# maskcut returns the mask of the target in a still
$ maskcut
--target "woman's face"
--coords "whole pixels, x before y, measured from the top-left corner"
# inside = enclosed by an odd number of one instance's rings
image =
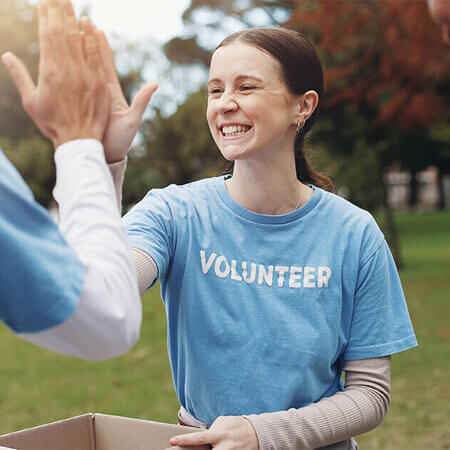
[[[288,90],[282,78],[282,70],[279,62],[269,54],[251,45],[237,42],[223,46],[216,50],[212,57],[208,87],[208,98],[207,119],[212,136],[224,157],[229,160],[236,160],[254,158],[272,151],[280,155],[280,150],[287,150],[291,156],[295,134],[295,127],[298,109],[295,98]]]

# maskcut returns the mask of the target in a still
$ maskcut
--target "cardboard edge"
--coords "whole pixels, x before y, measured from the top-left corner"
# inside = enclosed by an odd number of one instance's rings
[[[84,414],[33,427],[20,430],[0,436],[0,443],[4,445],[14,445],[14,447],[0,447],[0,449],[14,450],[18,442],[29,441],[36,438],[32,435],[35,433],[40,433],[50,427],[54,430],[66,425],[75,420],[80,422],[81,424],[85,423],[88,427],[87,432],[89,442],[90,450],[95,450],[94,422],[93,424],[94,417],[94,413],[86,413]]]

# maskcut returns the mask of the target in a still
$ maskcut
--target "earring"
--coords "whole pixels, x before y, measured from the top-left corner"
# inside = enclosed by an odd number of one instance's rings
[[[302,128],[304,127],[306,120],[304,117],[303,119],[300,123],[300,121],[298,121],[296,130],[297,134],[300,134]]]

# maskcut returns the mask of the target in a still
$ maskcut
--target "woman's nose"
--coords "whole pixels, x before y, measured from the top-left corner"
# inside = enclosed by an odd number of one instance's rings
[[[221,112],[224,112],[236,110],[238,106],[237,102],[233,94],[226,91],[220,96],[220,98],[218,101],[218,105],[217,105]]]

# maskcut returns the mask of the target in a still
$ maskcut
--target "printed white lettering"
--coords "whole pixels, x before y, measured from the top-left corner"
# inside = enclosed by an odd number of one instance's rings
[[[328,288],[332,272],[331,268],[327,266],[321,266],[317,267],[313,266],[297,266],[267,265],[246,261],[241,261],[234,259],[229,262],[225,256],[212,253],[208,255],[206,251],[200,250],[201,265],[203,274],[207,275],[211,272],[220,278],[230,278],[231,280],[244,282],[248,284],[257,283],[259,286],[266,285],[270,287],[275,286],[279,288],[287,287],[292,288]],[[274,275],[275,279],[278,273],[277,280],[274,285]],[[214,271],[210,270],[214,266]]]
[[[321,289],[324,285],[327,289],[328,287],[328,282],[331,276],[332,272],[330,268],[326,266],[322,266],[318,268],[318,274],[317,287]]]
[[[236,272],[236,267],[237,263],[236,260],[232,260],[231,265],[231,279],[239,281],[243,280],[242,279],[242,277],[238,274]]]
[[[284,281],[284,274],[289,271],[289,267],[287,266],[276,266],[275,269],[279,274],[278,279],[278,287],[283,287]]]
[[[303,280],[303,286],[306,288],[314,288],[315,286],[315,269],[316,268],[312,267],[305,266],[303,270],[304,277]]]
[[[216,259],[215,268],[215,272],[218,277],[222,278],[226,278],[230,272],[230,268],[229,264],[227,260],[224,256],[220,256]],[[225,263],[225,270],[221,270],[221,268],[220,267],[222,263]]]
[[[262,285],[264,280],[269,286],[272,286],[273,278],[273,272],[274,266],[270,265],[268,266],[267,271],[265,267],[265,266],[260,264],[259,266],[258,279],[258,285]]]
[[[247,270],[247,262],[243,261],[245,262],[242,262],[242,275],[245,282],[249,284],[254,282],[256,277],[256,265],[255,263],[251,263],[251,272],[250,277],[248,277]]]
[[[206,261],[206,254],[204,250],[201,250],[200,253],[201,258],[202,270],[204,274],[207,274],[214,260],[217,255],[216,253],[212,253],[209,258],[207,262]]]
[[[289,287],[292,288],[300,288],[301,286],[301,281],[300,283],[302,269],[301,267],[291,266],[290,270]]]

